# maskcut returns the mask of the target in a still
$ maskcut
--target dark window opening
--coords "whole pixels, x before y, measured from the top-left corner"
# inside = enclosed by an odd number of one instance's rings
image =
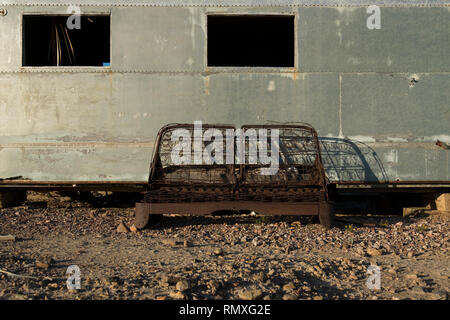
[[[294,16],[290,15],[277,16],[269,15],[209,15],[207,18],[207,56],[208,66],[227,67],[294,67],[295,51],[295,35]]]
[[[80,16],[80,29],[71,29],[67,28],[67,22],[68,16],[59,16],[25,15],[23,18],[23,66],[41,67],[50,66],[108,66],[110,62],[110,16]]]

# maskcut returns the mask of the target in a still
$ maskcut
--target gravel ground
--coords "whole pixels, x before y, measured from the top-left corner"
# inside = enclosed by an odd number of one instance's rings
[[[163,220],[151,228],[135,232],[117,232],[121,221],[127,228],[131,226],[134,210],[126,201],[101,195],[89,202],[77,200],[56,193],[42,194],[29,192],[28,201],[24,206],[0,210],[0,234],[13,234],[16,241],[0,241],[0,299],[192,299],[196,300],[213,299],[408,299],[448,299],[450,283],[449,272],[449,213],[442,213],[419,217],[339,215],[337,227],[326,231],[310,217],[266,217],[250,215],[229,215],[200,217],[164,216]],[[68,290],[66,270],[69,265],[78,265],[81,271],[81,290]],[[366,271],[371,264],[380,267],[381,289],[369,289],[366,284],[369,275]]]

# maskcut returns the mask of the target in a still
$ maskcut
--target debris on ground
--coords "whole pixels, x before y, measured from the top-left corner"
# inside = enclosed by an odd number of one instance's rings
[[[281,217],[271,216],[259,221],[260,216],[247,214],[214,216],[164,216],[157,226],[124,235],[117,232],[119,220],[125,226],[132,226],[134,209],[132,205],[127,207],[99,206],[103,201],[101,197],[94,204],[77,200],[67,201],[53,193],[44,195],[33,195],[31,201],[47,201],[48,208],[5,208],[0,210],[0,234],[13,235],[21,241],[2,241],[0,248],[0,299],[73,299],[74,295],[66,286],[68,266],[79,266],[81,274],[81,289],[76,292],[77,299],[193,299],[200,300],[223,299],[311,299],[435,299],[446,300],[450,291],[450,269],[449,256],[450,232],[449,215],[439,214],[410,217],[387,215],[337,215],[338,219],[353,222],[339,222],[333,229],[325,230],[310,217]],[[367,285],[369,267],[378,267],[381,275],[381,289],[372,291]]]

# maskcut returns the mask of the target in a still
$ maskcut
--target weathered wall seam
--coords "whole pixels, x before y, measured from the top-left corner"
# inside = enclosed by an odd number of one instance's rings
[[[62,73],[72,73],[76,74],[95,73],[131,74],[135,73],[148,74],[186,75],[197,75],[208,76],[218,74],[295,74],[302,74],[306,75],[311,74],[332,74],[337,73],[341,75],[364,75],[369,74],[400,75],[422,74],[420,75],[437,74],[450,75],[450,71],[439,71],[425,72],[427,71],[420,72],[414,70],[408,71],[354,71],[348,71],[344,72],[338,71],[312,71],[302,72],[296,71],[256,70],[244,70],[240,71],[235,69],[231,70],[211,71],[197,70],[199,71],[188,71],[184,70],[174,71],[148,70],[87,70],[74,68],[70,70],[59,69],[55,70],[42,69],[44,70],[0,70],[0,73],[5,74],[17,74]]]

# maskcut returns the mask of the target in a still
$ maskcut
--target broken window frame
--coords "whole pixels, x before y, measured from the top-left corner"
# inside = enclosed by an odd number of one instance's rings
[[[251,71],[256,72],[260,71],[265,72],[293,73],[298,72],[298,13],[294,11],[288,12],[231,12],[214,11],[206,13],[205,22],[205,28],[206,32],[205,36],[204,57],[204,67],[206,71],[222,71],[245,72]],[[294,21],[293,29],[294,41],[294,62],[292,67],[261,66],[210,66],[208,60],[208,16],[269,16],[282,17],[284,16],[293,17]]]
[[[46,66],[28,66],[24,64],[25,60],[25,52],[26,48],[25,37],[25,23],[24,21],[26,16],[58,17],[68,17],[71,15],[67,13],[49,12],[23,12],[21,16],[20,27],[20,52],[21,56],[20,59],[21,67],[20,65],[21,70],[28,71],[37,70],[41,71],[47,69],[58,72],[58,71],[73,70],[93,70],[104,71],[106,72],[111,70],[112,62],[112,16],[111,12],[101,11],[103,12],[87,12],[80,15],[82,17],[109,17],[109,66],[88,66],[90,65],[82,66],[54,66],[50,65]]]

